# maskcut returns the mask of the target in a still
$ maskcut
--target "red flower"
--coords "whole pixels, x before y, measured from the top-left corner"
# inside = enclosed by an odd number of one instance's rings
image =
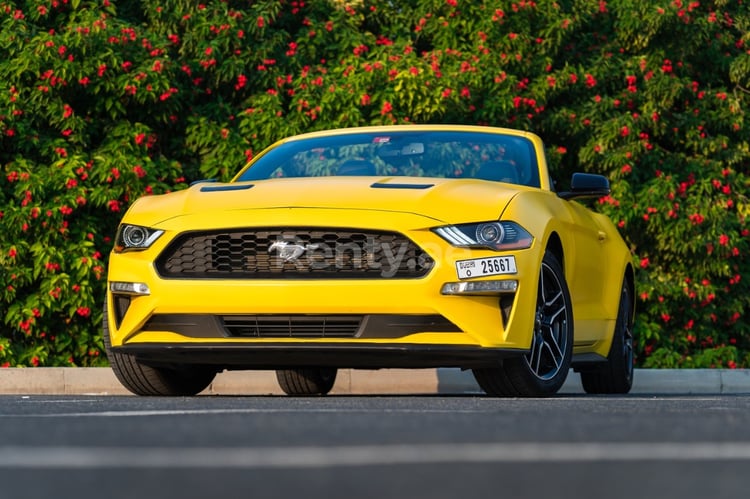
[[[390,102],[386,101],[383,105],[383,106],[381,110],[381,115],[385,115],[392,112],[393,108],[392,104]]]
[[[245,86],[247,82],[247,78],[244,74],[240,74],[237,78],[237,82],[235,85],[235,90],[239,90]]]
[[[173,87],[168,90],[160,95],[160,97],[159,97],[161,101],[164,101],[170,98],[172,94],[177,93],[177,89]]]
[[[688,216],[689,220],[695,225],[702,224],[705,219],[701,214],[697,213]]]
[[[134,173],[136,174],[138,178],[143,178],[146,174],[146,172],[144,168],[140,165],[135,165],[133,168]]]

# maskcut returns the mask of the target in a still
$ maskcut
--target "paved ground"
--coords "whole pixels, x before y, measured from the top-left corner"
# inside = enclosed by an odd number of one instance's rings
[[[332,394],[468,394],[480,391],[470,372],[465,372],[455,369],[423,369],[417,370],[387,369],[376,371],[340,369]],[[0,370],[0,394],[53,395],[76,394],[125,395],[129,393],[118,382],[109,368],[12,368]],[[750,393],[750,370],[711,369],[675,370],[637,369],[632,394],[739,394]],[[272,371],[254,371],[222,372],[203,394],[210,395],[271,395],[282,394]],[[579,375],[572,372],[560,393],[582,393]]]
[[[622,499],[645,498],[674,499],[732,499],[746,497],[750,484],[750,395],[660,395],[586,396],[567,394],[545,399],[500,399],[475,395],[428,395],[297,397],[264,396],[150,397],[83,395],[0,395],[0,499],[121,499],[292,498],[319,499],[436,499],[500,497],[519,499]]]

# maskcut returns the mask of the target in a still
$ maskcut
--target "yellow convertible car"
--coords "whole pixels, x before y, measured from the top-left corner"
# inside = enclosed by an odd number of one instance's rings
[[[123,217],[110,258],[103,330],[105,345],[113,371],[126,388],[139,395],[189,395],[199,393],[223,370],[275,370],[282,390],[289,395],[325,394],[333,388],[338,368],[471,368],[480,387],[491,396],[536,397],[556,394],[572,368],[580,373],[585,391],[592,393],[625,393],[631,389],[633,368],[634,274],[630,252],[611,221],[575,200],[607,195],[610,183],[604,176],[574,173],[568,190],[558,192],[548,170],[543,142],[533,133],[501,128],[446,125],[405,125],[332,130],[289,137],[270,146],[243,168],[229,183],[199,182],[182,191],[138,199]]]

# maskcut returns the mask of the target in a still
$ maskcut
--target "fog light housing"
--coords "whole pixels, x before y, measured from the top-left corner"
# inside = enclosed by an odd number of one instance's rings
[[[450,282],[443,284],[440,294],[447,295],[496,295],[516,292],[518,285],[518,280],[488,280],[484,281]]]
[[[139,296],[150,295],[150,289],[147,284],[138,282],[126,282],[114,281],[110,283],[110,290],[112,293],[121,294],[134,295]]]

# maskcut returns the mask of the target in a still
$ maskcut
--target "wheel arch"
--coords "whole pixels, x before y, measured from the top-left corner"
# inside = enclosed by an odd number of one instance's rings
[[[562,268],[564,274],[565,272],[565,265],[564,250],[561,238],[556,231],[552,231],[547,239],[545,251],[550,251],[556,257]]]

